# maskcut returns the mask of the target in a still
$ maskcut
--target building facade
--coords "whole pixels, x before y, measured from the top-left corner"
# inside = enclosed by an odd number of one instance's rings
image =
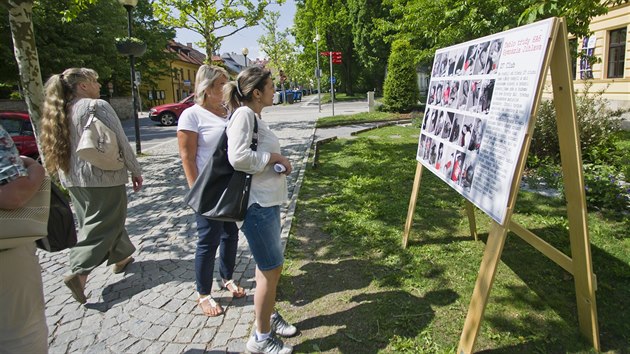
[[[142,99],[147,101],[144,106],[149,107],[169,103],[173,103],[178,102],[190,95],[194,92],[195,79],[198,69],[204,62],[206,56],[192,47],[192,42],[185,45],[171,40],[169,42],[166,50],[175,54],[175,59],[169,62],[170,71],[170,75],[159,78],[155,87],[144,87],[141,89]]]
[[[630,39],[628,32],[630,25],[630,2],[622,5],[611,7],[608,14],[593,18],[590,25],[590,30],[594,33],[590,36],[585,38],[573,38],[569,41],[577,41],[577,50],[583,54],[595,57],[597,61],[593,63],[584,57],[578,58],[573,65],[574,87],[577,91],[582,91],[588,83],[592,84],[591,92],[602,91],[613,109],[621,108],[630,110]]]

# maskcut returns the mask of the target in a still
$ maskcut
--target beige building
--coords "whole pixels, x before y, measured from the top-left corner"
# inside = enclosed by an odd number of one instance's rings
[[[182,100],[194,92],[195,78],[198,69],[204,62],[206,56],[202,53],[193,48],[191,42],[186,45],[170,40],[166,50],[175,54],[175,59],[169,63],[171,75],[159,78],[155,87],[142,87],[141,92],[143,100],[147,100],[145,106],[149,107],[167,103],[174,103]]]
[[[586,82],[592,82],[592,91],[604,90],[604,95],[613,108],[621,108],[630,109],[630,37],[628,33],[630,25],[630,2],[622,5],[611,7],[608,14],[593,18],[590,25],[593,34],[587,38],[570,39],[570,41],[577,41],[577,50],[586,54],[597,57],[597,62],[591,65],[588,61],[578,58],[574,64],[573,70],[574,74],[574,86],[577,91],[582,90]]]

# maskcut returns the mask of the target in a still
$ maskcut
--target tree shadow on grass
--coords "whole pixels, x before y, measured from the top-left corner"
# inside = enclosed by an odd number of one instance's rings
[[[542,340],[547,351],[591,351],[592,346],[585,337],[580,334],[577,311],[574,277],[515,235],[510,232],[501,259],[526,285],[528,289],[521,289],[514,287],[507,289],[510,295],[499,298],[490,296],[495,303],[513,304],[516,299],[541,312],[543,307],[549,307],[563,320],[559,322],[551,320],[541,322],[539,318],[534,318],[530,321],[522,320],[517,323],[507,321],[501,316],[486,316],[485,320],[499,331],[527,336],[533,333],[549,333],[548,337]],[[596,294],[601,350],[623,353],[630,352],[630,306],[627,300],[630,296],[630,266],[597,246],[591,245],[592,260],[598,288]],[[532,229],[532,232],[559,246],[560,249],[569,249],[569,241],[564,228],[564,233],[559,231],[557,226],[551,226],[546,228]],[[505,352],[529,353],[537,347],[536,340],[510,349]],[[537,295],[537,299],[528,299],[523,295],[523,291],[532,291]],[[484,236],[483,241],[488,241]],[[502,349],[497,349],[499,354]]]
[[[303,352],[335,350],[342,353],[376,353],[385,348],[396,338],[414,338],[423,331],[435,316],[434,306],[445,306],[454,302],[459,296],[450,289],[435,291],[429,291],[422,297],[413,296],[407,292],[397,290],[356,295],[348,300],[347,310],[328,314],[316,315],[295,324],[302,332],[318,332],[301,343],[299,337],[291,340],[297,351]]]

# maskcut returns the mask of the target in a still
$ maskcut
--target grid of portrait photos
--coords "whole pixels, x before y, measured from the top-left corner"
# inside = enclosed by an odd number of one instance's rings
[[[482,145],[485,126],[491,105],[496,75],[503,46],[503,37],[443,52],[437,53],[434,60],[425,113],[422,124],[417,159],[433,170],[442,178],[451,184],[460,188],[465,192],[469,192],[473,183],[477,156]]]

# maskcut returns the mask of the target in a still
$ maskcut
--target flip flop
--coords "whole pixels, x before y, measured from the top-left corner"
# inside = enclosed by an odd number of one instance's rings
[[[116,274],[122,273],[128,265],[132,263],[134,260],[134,258],[130,256],[131,257],[128,257],[124,260],[118,263],[114,264],[113,268],[112,269],[113,273]]]
[[[214,317],[222,315],[224,312],[222,308],[212,297],[208,295],[208,296],[198,298],[197,302],[199,307],[206,316],[210,317]],[[210,311],[216,309],[218,309],[218,312],[214,314]]]
[[[87,299],[84,293],[84,289],[79,278],[79,274],[75,273],[68,276],[64,277],[64,281],[65,285],[69,288],[74,299],[78,302],[82,304],[86,303]]]
[[[241,298],[245,296],[246,296],[245,290],[234,282],[234,280],[229,280],[228,282],[224,281],[223,284],[223,288],[231,292],[233,297],[236,298]]]

